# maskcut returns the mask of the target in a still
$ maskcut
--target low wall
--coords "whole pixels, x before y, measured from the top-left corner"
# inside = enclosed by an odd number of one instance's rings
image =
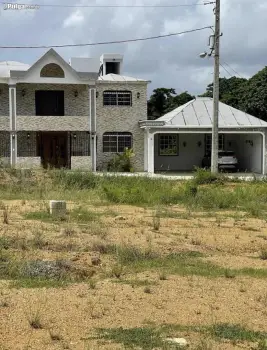
[[[92,163],[91,156],[72,156],[71,159],[71,169],[76,169],[87,170],[91,171],[92,169]]]
[[[41,167],[41,158],[39,157],[17,157],[16,167],[19,168],[37,168]]]

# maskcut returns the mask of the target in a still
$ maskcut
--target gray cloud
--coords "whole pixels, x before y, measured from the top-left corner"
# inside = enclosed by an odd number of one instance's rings
[[[213,24],[214,20],[212,4],[206,6],[184,7],[168,9],[158,8],[82,9],[44,8],[33,11],[1,11],[0,32],[1,45],[39,45],[74,44],[99,41],[122,40],[129,38],[144,37],[181,31]],[[128,44],[120,44],[103,46],[60,49],[56,50],[67,60],[72,56],[100,56],[103,52],[120,53],[125,54],[124,73],[137,77],[152,80],[149,90],[159,87],[175,87],[177,92],[187,90],[193,94],[204,92],[206,87],[212,80],[213,63],[212,59],[200,59],[197,54],[208,49],[207,41],[211,31],[205,31],[174,37]],[[252,4],[250,0],[222,0],[222,22],[221,29],[223,33],[221,44],[222,61],[225,61],[243,76],[250,76],[266,65],[267,49],[267,41],[266,20],[267,8],[265,0],[257,0]],[[16,60],[31,64],[43,54],[45,50],[0,50],[0,60]],[[129,0],[93,0],[95,4],[129,4]],[[134,4],[162,4],[161,0],[137,0]],[[57,4],[73,4],[72,0],[56,0]],[[177,1],[171,0],[163,2],[169,4],[177,4]],[[179,0],[180,3],[189,3],[193,0]],[[229,76],[222,68],[221,76]],[[87,0],[80,0],[80,4],[88,4]],[[234,73],[226,66],[230,73]]]

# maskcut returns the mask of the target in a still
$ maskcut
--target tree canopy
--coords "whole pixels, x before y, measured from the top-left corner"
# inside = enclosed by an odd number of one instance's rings
[[[220,101],[233,107],[244,111],[267,122],[267,67],[266,67],[249,79],[234,77],[228,78],[220,78]],[[177,95],[175,89],[171,88],[159,88],[154,90],[148,102],[148,117],[151,119],[155,119],[186,103],[195,98],[186,91]],[[213,97],[213,83],[208,85],[204,94],[200,95],[200,97]]]
[[[154,90],[153,89],[153,93],[148,101],[148,115],[149,119],[156,119],[178,107],[194,99],[194,97],[186,92],[180,93],[182,94],[177,95],[175,89],[171,88],[158,88]]]

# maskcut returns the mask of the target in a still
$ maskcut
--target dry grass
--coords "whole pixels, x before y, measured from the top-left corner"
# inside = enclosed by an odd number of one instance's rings
[[[6,322],[0,322],[0,347],[13,350],[26,349],[54,350],[68,347],[75,350],[94,349],[121,349],[133,346],[145,349],[156,348],[166,349],[164,337],[185,337],[193,350],[228,350],[257,348],[258,344],[262,344],[267,331],[266,305],[267,275],[267,262],[265,256],[264,238],[267,233],[267,224],[265,219],[248,217],[231,211],[219,210],[211,212],[186,208],[182,205],[159,206],[148,208],[126,204],[110,204],[104,199],[90,197],[88,189],[88,198],[80,193],[68,203],[69,214],[64,222],[50,217],[46,209],[48,201],[43,198],[34,200],[28,197],[4,201],[1,208],[9,208],[7,219],[0,221],[0,315]],[[199,191],[187,190],[198,201]],[[61,198],[64,192],[58,192],[53,198]],[[99,264],[93,266],[94,257],[99,259]],[[74,186],[69,177],[67,186]],[[89,181],[87,186],[95,186]]]

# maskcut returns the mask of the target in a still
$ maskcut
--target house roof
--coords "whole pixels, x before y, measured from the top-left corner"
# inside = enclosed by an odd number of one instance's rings
[[[199,97],[179,107],[159,118],[155,122],[161,123],[166,126],[173,126],[191,128],[212,127],[213,109],[213,98],[199,98]],[[246,113],[223,103],[219,101],[219,128],[230,127],[236,128],[257,127],[267,127],[267,122]]]
[[[148,81],[141,79],[139,79],[131,77],[119,75],[111,73],[112,74],[103,75],[105,76],[101,76],[97,79],[100,81],[115,82],[148,82]]]
[[[26,71],[29,69],[30,65],[19,62],[13,61],[4,61],[0,62],[0,78],[10,78],[10,71],[13,70],[22,71]]]

